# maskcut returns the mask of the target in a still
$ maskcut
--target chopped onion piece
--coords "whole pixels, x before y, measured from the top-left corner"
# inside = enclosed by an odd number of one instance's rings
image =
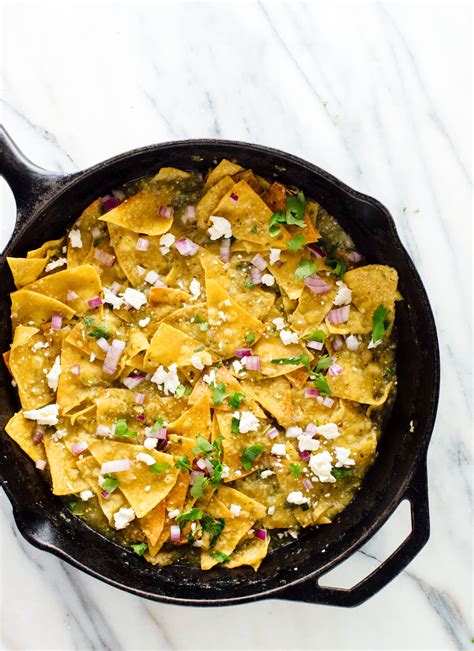
[[[317,427],[315,424],[311,423],[310,423],[306,426],[305,433],[305,434],[313,436],[317,433]]]
[[[159,216],[164,217],[170,219],[174,216],[174,211],[172,207],[170,206],[160,206],[158,210],[158,214]]]
[[[306,346],[311,349],[317,350],[319,351],[323,349],[324,345],[322,342],[314,341],[311,341],[307,342]]]
[[[325,258],[328,256],[327,255],[326,251],[317,245],[313,243],[307,246],[307,247],[313,255],[317,258]]]
[[[250,272],[251,280],[252,284],[254,285],[261,284],[262,280],[262,272],[256,267],[252,267]]]
[[[261,369],[261,365],[260,356],[256,355],[249,355],[251,356],[246,356],[243,358],[243,362],[247,370],[255,371],[259,371]]]
[[[111,429],[107,426],[102,424],[97,425],[96,434],[98,436],[110,436],[112,433]]]
[[[53,313],[52,315],[51,322],[51,328],[54,330],[60,330],[62,327],[62,322],[63,318],[61,314],[57,313]]]
[[[266,539],[266,530],[260,529],[256,529],[254,535],[261,540],[265,541]]]
[[[331,398],[329,397],[324,397],[322,401],[322,404],[327,407],[330,408],[333,406],[334,402],[335,401]]]
[[[351,262],[356,263],[360,262],[363,258],[363,257],[360,253],[356,251],[353,251],[349,253],[348,252],[347,257]]]
[[[132,390],[138,386],[145,378],[145,375],[136,375],[132,376],[129,376],[125,378],[124,377],[123,383],[127,388]]]
[[[230,194],[230,199],[235,202],[237,202],[239,198],[237,194],[233,193]]]
[[[79,296],[76,292],[72,290],[68,290],[67,295],[67,299],[68,301],[75,300],[78,298],[79,298]]]
[[[44,435],[44,431],[39,428],[38,428],[35,433],[32,440],[35,445],[39,444],[42,439]]]
[[[313,486],[311,481],[307,478],[302,481],[303,486],[307,491],[311,490]]]
[[[240,358],[250,356],[252,355],[252,349],[250,348],[243,348],[241,349],[237,349],[234,354],[236,357]]]
[[[230,239],[221,238],[220,249],[220,259],[224,262],[229,262],[230,256],[230,249],[231,243]]]
[[[174,543],[180,542],[181,536],[181,530],[179,525],[171,525],[170,530],[170,540],[173,544]]]
[[[332,343],[333,348],[335,351],[339,351],[343,346],[343,340],[341,336],[340,335],[336,335],[333,340]]]
[[[196,220],[196,213],[195,206],[193,205],[188,205],[185,209],[182,216],[182,223],[185,224],[193,222]]]
[[[307,397],[311,397],[311,398],[319,396],[320,394],[319,390],[318,390],[314,388],[306,388],[305,391],[305,396]]]
[[[107,212],[118,206],[120,202],[119,201],[116,197],[113,197],[109,195],[102,197],[102,205],[105,211]]]
[[[110,493],[107,491],[103,489],[102,489],[100,494],[104,499],[108,499],[110,497]]]
[[[343,370],[341,366],[334,362],[333,362],[329,368],[328,369],[328,374],[333,377],[338,376],[342,374]]]
[[[262,271],[267,267],[267,263],[261,254],[258,253],[252,258],[251,262],[255,267],[261,271]]]
[[[46,461],[40,459],[36,461],[35,466],[36,468],[40,470],[44,470],[46,466]]]
[[[137,240],[135,248],[136,248],[136,250],[144,252],[148,250],[150,244],[149,240],[145,238],[139,237]]]
[[[100,337],[100,338],[96,340],[96,342],[99,348],[100,348],[105,352],[107,353],[110,347],[109,343],[107,341],[104,337]]]
[[[121,202],[125,200],[126,196],[124,192],[121,190],[112,190],[112,192],[113,196]]]
[[[101,306],[103,303],[101,298],[97,296],[92,298],[87,301],[90,308],[95,308]]]
[[[147,396],[143,393],[137,393],[135,396],[135,403],[141,405],[143,405],[145,401],[146,397]]]
[[[85,451],[88,447],[88,443],[85,441],[79,441],[81,442],[73,443],[71,446],[71,451],[74,455],[78,455]]]
[[[120,359],[125,347],[126,343],[123,341],[118,339],[114,339],[111,344],[109,349],[107,352],[105,360],[102,368],[105,373],[112,375],[116,372],[118,365]]]
[[[75,376],[80,376],[80,366],[79,364],[75,364],[70,368],[70,372]]]
[[[194,256],[199,249],[199,245],[187,238],[181,238],[175,242],[175,246],[179,253],[184,256]]]
[[[98,249],[96,249],[94,253],[94,259],[95,259],[99,262],[105,266],[109,267],[113,266],[113,265],[115,261],[115,256],[108,253],[102,250]]]
[[[333,309],[329,312],[327,317],[329,322],[333,325],[338,325],[347,321],[349,317],[350,309],[350,305],[346,305],[335,309]]]
[[[129,470],[131,466],[131,463],[129,459],[118,459],[102,463],[101,468],[101,474],[120,472]]]
[[[304,279],[304,284],[315,294],[320,294],[328,292],[332,287],[328,284],[316,274],[314,274],[309,276]]]
[[[277,429],[274,427],[273,427],[268,431],[268,435],[270,439],[273,439],[277,437],[279,433]]]
[[[94,227],[91,232],[92,237],[95,239],[99,238],[102,234],[101,230],[97,227]]]
[[[309,460],[310,456],[310,452],[307,450],[303,450],[305,451],[300,451],[300,458],[304,461],[305,461]]]

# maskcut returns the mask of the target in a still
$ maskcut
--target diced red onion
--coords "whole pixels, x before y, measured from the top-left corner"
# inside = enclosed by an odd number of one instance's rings
[[[79,441],[81,442],[73,443],[71,446],[71,451],[74,455],[78,455],[85,451],[88,447],[88,443],[85,441]]]
[[[181,530],[179,525],[171,525],[170,528],[170,540],[173,544],[174,543],[180,542],[181,536]]]
[[[111,344],[110,348],[107,352],[102,369],[106,374],[112,375],[116,372],[118,365],[120,359],[125,347],[126,343],[118,339],[114,339]]]
[[[131,463],[129,459],[118,459],[102,463],[101,468],[101,474],[113,473],[117,472],[126,471],[130,469]]]
[[[206,470],[209,474],[213,472],[213,467],[209,460],[203,457],[196,462],[196,466],[202,470]]]
[[[113,196],[121,202],[125,200],[126,196],[124,192],[121,190],[112,190],[112,192]]]
[[[236,357],[240,358],[250,356],[252,355],[252,349],[250,348],[240,348],[242,349],[237,349],[234,354]]]
[[[266,530],[260,529],[256,529],[254,535],[261,540],[265,541],[266,539]]]
[[[243,363],[244,363],[247,370],[255,371],[259,371],[261,369],[261,365],[260,356],[256,355],[251,355],[243,358]]]
[[[349,335],[345,340],[346,346],[349,351],[354,352],[358,349],[359,345],[359,341],[357,337],[354,335]]]
[[[231,243],[230,239],[223,238],[221,239],[220,248],[220,259],[224,262],[229,262],[230,256],[230,251]]]
[[[174,213],[173,207],[169,206],[160,206],[158,210],[158,215],[162,217],[167,218],[169,219],[173,217]]]
[[[40,443],[44,435],[44,431],[38,428],[35,433],[32,440],[34,441],[32,442],[36,445]]]
[[[60,330],[62,327],[62,322],[63,318],[61,314],[57,313],[53,313],[52,315],[51,322],[51,328],[54,330]]]
[[[348,252],[347,257],[351,262],[356,263],[360,262],[363,258],[363,257],[360,253],[356,251],[353,251],[349,253]]]
[[[98,436],[110,436],[112,432],[110,428],[108,426],[101,424],[97,425],[96,434]]]
[[[304,488],[308,491],[310,491],[311,490],[313,486],[311,481],[307,478],[302,481],[302,483]]]
[[[104,499],[108,499],[110,497],[110,493],[107,491],[103,489],[100,494]]]
[[[146,397],[147,396],[143,393],[137,393],[135,396],[135,403],[139,405],[143,405],[145,401]]]
[[[305,451],[300,451],[300,457],[303,461],[307,461],[310,457],[310,452],[307,450],[303,450]]]
[[[251,281],[253,285],[261,284],[262,280],[262,272],[256,267],[252,267],[250,271]]]
[[[101,230],[97,227],[94,227],[91,232],[92,237],[95,239],[99,238],[102,234]]]
[[[334,401],[332,398],[328,397],[324,397],[322,403],[325,406],[329,408],[333,407]]]
[[[67,293],[67,299],[68,301],[75,300],[78,298],[79,298],[79,296],[76,292],[72,290],[68,290]]]
[[[199,249],[199,245],[187,238],[181,238],[175,242],[175,246],[179,253],[184,256],[194,256]]]
[[[277,437],[279,433],[277,429],[274,427],[273,427],[268,431],[268,435],[270,439],[273,439]]]
[[[346,305],[338,308],[333,309],[329,312],[327,317],[329,322],[333,325],[338,325],[348,321],[350,310],[350,305]]]
[[[311,349],[317,350],[319,351],[323,349],[324,345],[322,342],[314,341],[311,341],[307,342],[306,346]]]
[[[71,374],[72,374],[75,376],[80,376],[80,372],[81,372],[79,364],[74,364],[70,369]]]
[[[189,480],[190,485],[194,485],[194,483],[198,475],[203,475],[205,474],[201,471],[194,470],[190,473]]]
[[[135,249],[143,252],[148,250],[150,244],[149,240],[145,238],[139,237],[137,240]]]
[[[341,350],[341,349],[343,346],[343,340],[341,336],[340,335],[336,335],[332,341],[332,345],[334,350],[337,351]]]
[[[317,431],[317,427],[315,424],[311,423],[309,423],[306,428],[305,430],[305,434],[313,436],[315,435]]]
[[[107,212],[118,206],[120,202],[119,201],[116,197],[113,197],[109,195],[102,197],[102,205],[105,211]]]
[[[320,394],[319,390],[318,390],[314,388],[306,388],[305,391],[305,396],[308,397],[313,398],[319,396]]]
[[[107,341],[104,337],[100,337],[100,338],[96,340],[96,342],[99,348],[100,348],[105,352],[107,353],[110,347],[109,343]]]
[[[145,420],[145,415],[143,414],[139,414],[135,416],[136,420],[141,421],[141,422]]]
[[[153,286],[156,287],[167,287],[166,283],[161,279],[159,277],[155,282]]]
[[[321,294],[325,293],[331,289],[331,286],[328,284],[316,274],[314,274],[309,276],[304,279],[304,284],[311,289],[314,294]]]
[[[342,374],[343,370],[341,366],[334,362],[333,362],[329,368],[328,369],[328,374],[333,377],[337,376],[341,374]]]
[[[94,253],[94,258],[103,265],[109,267],[113,266],[115,260],[115,256],[108,253],[100,249],[96,249]]]
[[[145,375],[136,375],[132,376],[129,376],[125,378],[124,377],[123,383],[127,388],[132,390],[138,386],[145,378]]]
[[[307,247],[313,255],[317,258],[325,258],[328,256],[327,255],[326,251],[317,245],[313,243],[309,244]]]
[[[95,308],[101,306],[103,303],[100,297],[97,296],[92,298],[87,301],[90,308]]]
[[[234,193],[231,193],[230,195],[230,199],[235,202],[237,202],[239,199],[238,195]]]
[[[261,271],[262,271],[267,267],[267,263],[261,254],[258,253],[252,258],[251,263]]]
[[[183,224],[185,224],[193,222],[196,220],[196,213],[195,206],[193,205],[188,205],[185,209],[182,216],[182,220]]]
[[[149,433],[148,436],[162,440],[166,440],[167,438],[167,428],[165,427],[161,427],[163,428],[159,428],[154,431]]]
[[[46,466],[46,461],[40,459],[36,461],[35,466],[36,468],[40,470],[44,470]]]

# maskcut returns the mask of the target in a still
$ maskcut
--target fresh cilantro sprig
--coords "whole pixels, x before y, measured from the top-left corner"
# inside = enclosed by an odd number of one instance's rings
[[[301,338],[305,340],[306,341],[316,341],[322,343],[324,343],[325,339],[325,335],[323,331],[318,329],[315,329],[307,333],[303,334]]]
[[[215,544],[225,525],[225,521],[224,518],[214,518],[207,514],[201,519],[201,524],[202,530],[210,535],[210,547],[212,548]]]
[[[388,309],[382,304],[375,309],[372,319],[372,342],[375,343],[383,338],[390,326],[389,313]]]
[[[148,544],[145,542],[141,542],[139,543],[131,544],[130,546],[136,555],[141,556],[146,552],[148,548]]]
[[[165,462],[157,462],[147,467],[152,473],[158,474],[164,472],[171,467],[169,463]]]
[[[353,470],[352,468],[344,467],[333,467],[331,471],[331,474],[337,479],[349,477],[353,475]]]
[[[256,460],[263,454],[264,450],[264,445],[256,444],[244,449],[241,456],[242,467],[249,472],[252,468]]]
[[[222,552],[218,551],[214,551],[210,553],[211,557],[216,560],[220,563],[222,563],[226,562],[230,560],[230,556],[229,556]]]
[[[109,332],[104,325],[100,324],[96,325],[92,317],[87,317],[84,322],[86,330],[88,336],[96,339],[105,338],[107,341],[113,334]]]
[[[311,260],[306,258],[302,258],[298,264],[294,272],[294,277],[300,280],[303,280],[317,271],[317,267],[315,263]]]
[[[245,400],[245,394],[241,392],[235,392],[235,393],[228,397],[228,405],[234,409],[238,409],[239,408],[241,403]]]
[[[192,470],[192,466],[190,465],[189,458],[185,455],[182,456],[177,458],[175,462],[175,465],[178,469],[183,470],[188,470],[190,473]]]
[[[291,473],[294,478],[298,478],[304,468],[301,465],[293,463],[292,464],[291,462],[289,467]]]
[[[201,520],[203,516],[203,511],[198,508],[193,508],[188,511],[179,515],[176,519],[178,523]]]
[[[104,474],[103,477],[101,487],[104,490],[108,493],[113,493],[117,488],[119,484],[119,482],[117,478],[110,474]]]
[[[255,342],[255,333],[252,331],[248,331],[245,336],[244,339],[246,343],[251,344]]]
[[[216,382],[211,382],[210,386],[213,402],[215,406],[221,406],[228,394],[226,392],[225,384],[222,382],[214,383]]]
[[[296,252],[303,248],[306,244],[306,239],[303,233],[296,233],[291,239],[287,241],[286,245],[288,250],[292,252]]]
[[[191,496],[196,498],[200,498],[204,496],[209,480],[202,474],[196,474],[195,479],[190,491]]]
[[[300,227],[305,227],[306,225],[304,218],[305,198],[303,192],[300,192],[296,195],[290,196],[286,198],[285,210],[276,212],[270,217],[269,224],[269,232],[272,237],[276,236],[280,233],[282,224],[292,225]]]
[[[128,428],[126,419],[117,419],[115,423],[114,435],[120,439],[135,438],[137,437],[137,432],[132,431]]]

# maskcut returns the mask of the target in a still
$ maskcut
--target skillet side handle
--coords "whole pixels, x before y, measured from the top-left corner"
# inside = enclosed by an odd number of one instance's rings
[[[0,124],[0,175],[4,177],[12,191],[16,202],[17,210],[16,227],[20,226],[31,213],[38,201],[46,198],[52,194],[71,177],[48,171],[34,164],[21,152],[4,127]]]
[[[360,605],[372,597],[403,571],[421,550],[429,539],[430,530],[427,473],[426,462],[426,457],[422,465],[417,469],[405,494],[402,499],[409,499],[411,507],[411,519],[412,531],[396,550],[369,575],[350,589],[344,589],[319,586],[319,577],[294,585],[279,593],[276,598],[319,604],[346,607],[352,607]]]

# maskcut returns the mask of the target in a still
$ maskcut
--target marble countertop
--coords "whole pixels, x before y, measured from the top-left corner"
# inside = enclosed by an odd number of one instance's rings
[[[472,13],[469,3],[333,4],[316,3],[52,2],[3,2],[2,122],[27,156],[43,167],[63,172],[77,170],[129,149],[165,140],[201,137],[229,138],[274,146],[315,162],[352,186],[381,200],[393,214],[400,234],[423,279],[432,302],[439,333],[443,373],[439,414],[428,456],[432,532],[428,545],[402,574],[368,603],[351,610],[276,601],[216,609],[185,608],[148,602],[112,588],[29,546],[15,530],[8,500],[0,495],[0,649],[101,649],[472,649],[472,571],[470,417],[471,302],[470,259],[472,65],[471,61]],[[409,525],[407,509],[402,508],[376,537],[330,578],[337,585],[347,585],[368,573],[402,539]],[[5,244],[13,227],[14,203],[2,179],[1,244]]]

